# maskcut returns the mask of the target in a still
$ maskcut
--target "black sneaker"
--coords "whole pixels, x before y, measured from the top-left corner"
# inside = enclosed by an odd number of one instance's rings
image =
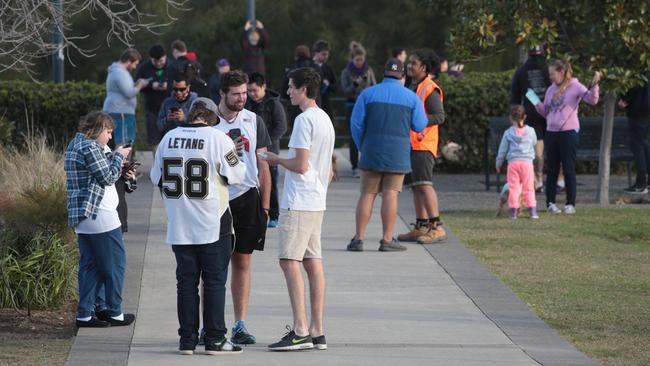
[[[404,251],[408,249],[406,247],[401,245],[394,237],[391,241],[386,241],[383,239],[380,240],[380,244],[379,251]]]
[[[196,346],[195,342],[190,340],[181,340],[179,346],[179,353],[183,355],[191,355],[194,353]]]
[[[360,252],[358,251],[363,251],[363,241],[358,239],[356,239],[353,237],[350,242],[347,246],[347,250],[350,251],[355,251]]]
[[[80,328],[82,327],[99,328],[110,327],[111,323],[101,320],[96,317],[91,317],[91,319],[87,321],[78,320],[77,318],[76,322],[76,326]]]
[[[225,338],[219,342],[206,342],[205,347],[205,353],[209,355],[222,355],[235,354],[239,354],[243,352],[241,347],[234,345],[229,339]]]
[[[647,194],[648,192],[648,188],[646,187],[641,187],[631,186],[631,187],[624,189],[625,194],[626,193],[633,194]]]
[[[123,320],[117,320],[111,317],[108,310],[104,310],[97,313],[97,317],[101,320],[109,323],[113,326],[127,326],[135,321],[135,314],[123,314]]]
[[[297,336],[295,332],[289,327],[286,327],[289,331],[280,341],[269,345],[268,348],[271,351],[291,351],[298,350],[313,349],[314,345],[312,341],[312,337],[310,335],[302,336]]]
[[[312,339],[314,347],[315,348],[319,350],[325,350],[327,349],[327,345],[326,340],[324,335],[320,335],[322,336],[314,337]]]

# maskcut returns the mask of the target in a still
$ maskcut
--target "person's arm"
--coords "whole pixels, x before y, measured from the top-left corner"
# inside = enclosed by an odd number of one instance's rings
[[[124,157],[121,153],[129,154],[123,150],[125,149],[119,149],[113,154],[112,159],[108,159],[98,144],[93,143],[88,145],[83,154],[86,167],[90,173],[101,186],[109,186],[115,183],[121,175],[122,164]]]
[[[295,148],[296,155],[292,158],[282,158],[275,154],[271,152],[267,152],[267,156],[265,159],[271,166],[280,165],[292,172],[299,174],[304,174],[307,172],[309,165],[309,155],[310,153],[308,149],[300,148]]]
[[[258,32],[260,35],[260,39],[258,44],[261,48],[265,49],[268,47],[269,37],[268,33],[266,29],[262,27],[260,27],[258,28]]]
[[[363,142],[363,138],[365,134],[365,122],[366,110],[365,99],[366,93],[362,92],[354,105],[350,120],[350,126],[352,137],[357,147],[361,148]]]
[[[545,118],[547,118],[550,101],[553,98],[552,93],[554,93],[555,88],[553,88],[549,87],[546,91],[545,96],[543,101],[541,101],[535,105],[535,108],[538,113]]]
[[[146,74],[145,69],[147,62],[142,62],[139,66],[136,71],[135,78],[135,80],[146,79],[148,79],[150,76]],[[144,87],[140,89],[140,91],[149,92],[155,91],[154,90],[152,86],[153,83],[147,83]]]
[[[331,66],[326,64],[327,68],[326,69],[326,76],[329,82],[328,89],[329,89],[329,93],[334,94],[337,90],[337,79],[333,69]]]
[[[120,76],[123,74],[119,74],[121,75],[116,77],[115,76],[114,81],[117,87],[122,95],[127,98],[131,98],[137,95],[140,89],[136,86],[131,78],[126,76]]]
[[[167,100],[165,100],[162,104],[159,110],[157,118],[156,124],[160,132],[164,131],[167,123]]]
[[[272,142],[280,139],[284,135],[287,130],[287,119],[285,111],[279,99],[275,98],[273,101],[273,112],[272,114],[271,129],[268,131]]]
[[[439,125],[443,124],[445,120],[445,113],[443,104],[441,99],[442,99],[438,90],[434,90],[427,98],[425,102],[428,110],[432,113],[428,115],[428,126]]]
[[[505,131],[503,135],[501,140],[496,159],[496,172],[500,172],[501,165],[502,166],[506,156],[509,149],[509,141],[506,137],[507,132],[508,130]]]
[[[366,88],[377,84],[377,83],[373,69],[369,67],[368,72],[368,84],[367,82]]]
[[[428,119],[425,112],[424,108],[420,100],[417,96],[414,96],[413,99],[412,117],[411,124],[411,130],[417,132],[421,132],[427,127]]]
[[[162,161],[161,154],[162,144],[159,144],[155,152],[154,159],[150,172],[150,179],[154,186],[161,188],[162,186],[161,177],[162,179]]]
[[[585,96],[581,99],[583,100],[587,103],[591,105],[595,105],[598,103],[599,99],[599,84],[595,82],[591,88],[587,91]]]
[[[256,139],[256,158],[258,170],[259,188],[262,201],[262,206],[267,212],[267,216],[270,207],[271,179],[270,171],[268,162],[262,159],[257,153],[265,153],[268,151],[268,147],[272,146],[272,141],[267,131],[265,123],[261,117],[257,114],[256,119],[256,127],[257,132]]]
[[[233,185],[242,183],[244,179],[246,171],[245,164],[242,163],[239,158],[233,141],[224,133],[223,135],[218,138],[219,140],[214,142],[219,146],[216,150],[218,154],[217,159],[220,162],[218,170],[219,175],[223,177],[228,185]]]
[[[344,69],[341,74],[340,82],[342,91],[345,95],[347,97],[354,97],[354,93],[357,86],[352,80],[347,69]]]

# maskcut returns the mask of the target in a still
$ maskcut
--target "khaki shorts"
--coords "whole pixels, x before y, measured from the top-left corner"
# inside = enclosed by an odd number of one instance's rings
[[[391,190],[401,192],[404,178],[404,173],[397,173],[379,172],[367,170],[362,170],[361,177],[361,193],[379,193],[385,190]]]
[[[279,220],[280,224],[279,229],[279,258],[301,261],[304,259],[318,259],[322,258],[321,249],[321,231],[324,211],[304,211],[288,210],[282,209],[280,215]]]

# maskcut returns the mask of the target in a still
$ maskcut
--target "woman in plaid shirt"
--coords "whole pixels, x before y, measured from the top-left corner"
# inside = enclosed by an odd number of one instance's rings
[[[114,184],[121,175],[124,158],[130,153],[131,147],[118,147],[113,154],[106,146],[116,125],[108,114],[101,112],[91,112],[80,121],[79,131],[68,145],[64,155],[64,165],[66,173],[66,182],[68,217],[68,223],[78,235],[80,258],[78,277],[79,287],[79,303],[77,311],[77,327],[106,327],[112,325],[127,325],[133,322],[136,317],[132,314],[123,314],[121,308],[121,297],[126,261],[120,221],[117,212],[118,197]]]

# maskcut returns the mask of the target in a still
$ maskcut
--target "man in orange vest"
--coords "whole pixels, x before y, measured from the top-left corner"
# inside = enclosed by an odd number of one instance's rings
[[[441,88],[435,83],[430,75],[437,75],[440,69],[440,59],[432,49],[417,49],[409,57],[407,71],[412,81],[410,87],[418,96],[422,102],[428,119],[428,124],[424,131],[420,132],[410,131],[412,172],[405,177],[405,185],[412,188],[416,213],[416,223],[410,232],[398,236],[398,241],[416,241],[422,244],[430,244],[444,239],[446,235],[440,219],[437,194],[433,186],[433,171],[438,154],[439,126],[444,122],[445,116],[443,105],[444,96]]]

